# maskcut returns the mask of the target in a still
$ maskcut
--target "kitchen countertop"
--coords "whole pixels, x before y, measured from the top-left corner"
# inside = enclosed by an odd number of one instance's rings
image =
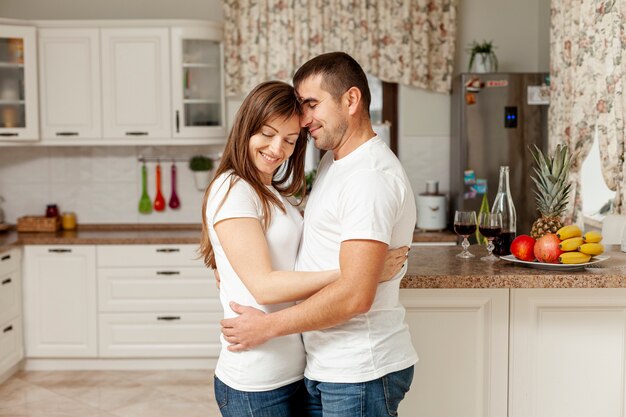
[[[486,255],[486,249],[473,244],[469,250],[477,257],[467,260],[456,258],[456,254],[461,251],[461,247],[414,247],[409,254],[409,265],[408,270],[401,284],[401,288],[410,289],[459,288],[626,288],[626,253],[619,252],[619,245],[608,246],[606,254],[612,258],[594,265],[598,267],[572,271],[560,271],[537,269],[518,265],[502,260],[492,263],[481,261],[480,257]]]
[[[32,245],[81,244],[88,245],[95,244],[99,245],[114,244],[198,244],[202,227],[198,224],[116,224],[107,225],[101,224],[99,225],[81,225],[76,231],[60,231],[52,233],[19,233],[13,230],[0,234],[0,252],[6,251],[12,247],[22,245]],[[413,236],[413,242],[456,242],[457,236],[453,233],[448,231],[438,232],[420,232],[416,231]]]
[[[556,271],[535,269],[513,264],[502,260],[494,263],[483,262],[479,258],[487,253],[485,248],[473,244],[469,250],[477,256],[469,260],[457,259],[456,255],[462,249],[458,246],[423,246],[413,247],[409,254],[409,267],[400,287],[405,289],[466,288],[626,288],[626,253],[620,253],[618,245],[607,247],[607,254],[612,258],[596,265],[604,268],[594,268],[572,271]],[[77,231],[61,231],[54,233],[18,233],[14,230],[0,234],[0,253],[20,245],[91,244],[99,245],[114,244],[198,244],[201,230],[199,224],[160,224],[156,225],[138,224],[126,224],[124,225],[82,225]],[[414,236],[415,242],[456,242],[456,235],[450,232],[417,232]]]

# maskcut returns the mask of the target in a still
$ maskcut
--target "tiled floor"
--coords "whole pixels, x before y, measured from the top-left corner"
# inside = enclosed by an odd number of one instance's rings
[[[18,373],[0,386],[0,417],[197,417],[216,417],[220,416],[213,394],[213,371],[90,371],[54,372],[30,371]]]

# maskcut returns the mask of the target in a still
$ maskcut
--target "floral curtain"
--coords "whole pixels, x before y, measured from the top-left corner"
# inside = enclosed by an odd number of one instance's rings
[[[619,0],[551,0],[551,103],[549,112],[550,144],[567,143],[574,157],[571,173],[572,188],[569,218],[576,223],[582,223],[582,210],[580,174],[583,161],[587,156],[596,135],[599,141],[603,174],[608,187],[616,192],[614,205],[616,213],[626,213],[626,193],[624,156],[625,146],[624,120],[626,105],[624,90],[626,83],[626,34],[624,28],[626,4]]]
[[[224,0],[225,28],[225,73],[227,93],[236,94],[248,92],[258,83],[270,79],[289,81],[299,66],[316,55],[333,51],[345,51],[355,58],[367,72],[387,82],[396,82],[447,94],[451,87],[456,29],[456,17],[455,0]]]

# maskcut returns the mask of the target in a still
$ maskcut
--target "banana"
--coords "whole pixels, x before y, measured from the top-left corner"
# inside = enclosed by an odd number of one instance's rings
[[[602,236],[600,232],[596,231],[589,231],[583,235],[583,240],[584,238],[585,243],[597,243],[601,242],[602,238]]]
[[[578,249],[578,247],[584,243],[582,237],[574,237],[564,240],[559,244],[559,248],[563,251],[574,251]]]
[[[589,262],[592,256],[579,252],[573,251],[571,252],[565,252],[560,255],[558,259],[560,264],[579,264]]]
[[[586,243],[579,246],[578,251],[584,254],[591,255],[593,256],[602,254],[604,251],[604,246],[600,243]]]
[[[582,232],[578,226],[574,225],[567,225],[569,226],[565,226],[558,230],[556,234],[559,239],[564,240],[574,237],[578,237],[582,236]]]

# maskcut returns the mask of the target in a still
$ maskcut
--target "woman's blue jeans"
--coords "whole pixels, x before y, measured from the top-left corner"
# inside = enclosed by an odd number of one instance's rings
[[[221,413],[223,417],[298,417],[306,415],[304,409],[306,402],[306,390],[302,381],[298,381],[288,385],[270,391],[254,392],[239,391],[231,388],[215,377],[214,384],[215,397]]]

